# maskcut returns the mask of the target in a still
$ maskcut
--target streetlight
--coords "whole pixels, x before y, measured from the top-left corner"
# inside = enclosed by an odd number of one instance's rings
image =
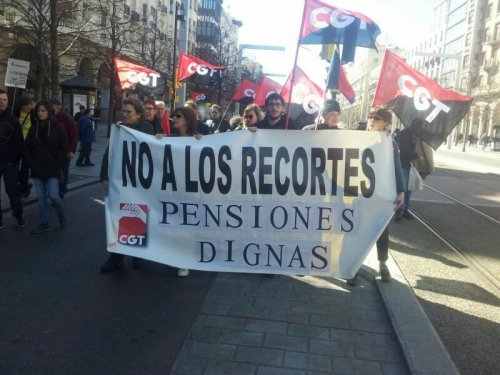
[[[176,92],[176,53],[177,39],[178,21],[184,23],[185,21],[184,12],[184,8],[183,4],[175,3],[174,26],[173,51],[172,72],[172,87],[173,97],[171,105],[171,112],[172,114],[175,108]]]

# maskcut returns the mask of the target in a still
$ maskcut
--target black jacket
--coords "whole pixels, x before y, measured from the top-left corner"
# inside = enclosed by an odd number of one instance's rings
[[[399,145],[400,153],[401,164],[403,168],[410,169],[410,162],[414,161],[417,157],[416,146],[416,139],[410,129],[404,128],[400,133],[398,137],[398,141]]]
[[[28,132],[25,143],[26,155],[26,161],[31,169],[31,177],[40,179],[59,178],[61,171],[65,166],[67,158],[68,140],[66,131],[59,123],[52,121],[44,121],[36,120]]]
[[[126,125],[121,123],[121,126],[127,126],[133,129],[147,134],[154,135],[154,129],[152,124],[148,122],[141,119],[137,122],[133,124]],[[100,180],[101,182],[110,180],[109,179],[108,167],[109,145],[106,149],[102,159],[100,174]]]
[[[257,122],[254,126],[260,129],[280,129],[284,130],[285,129],[286,121],[286,115],[283,115],[277,123],[273,125],[270,124],[267,116],[261,121]],[[288,126],[287,130],[300,130],[299,128],[294,121],[290,118],[288,124]]]
[[[8,109],[5,111],[0,113],[0,163],[18,163],[23,155],[23,136],[21,124],[20,124],[18,119],[12,115]]]

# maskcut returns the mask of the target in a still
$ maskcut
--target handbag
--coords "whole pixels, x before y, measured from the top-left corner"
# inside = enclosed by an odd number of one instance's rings
[[[417,169],[411,164],[408,181],[408,191],[412,191],[423,190],[423,181],[421,176]]]

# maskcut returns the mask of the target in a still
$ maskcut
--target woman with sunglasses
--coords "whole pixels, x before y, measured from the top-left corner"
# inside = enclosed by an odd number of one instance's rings
[[[123,122],[116,125],[119,126],[126,126],[144,133],[154,135],[154,130],[153,125],[145,120],[145,109],[143,105],[139,100],[129,98],[124,100],[123,105]],[[122,268],[124,263],[124,254],[111,253],[108,259],[101,267],[101,272],[103,273],[112,272]],[[100,180],[107,196],[109,189],[108,162],[109,146],[105,151],[101,165]],[[141,259],[133,257],[132,262],[132,268],[138,268],[141,264]]]
[[[264,119],[264,116],[260,109],[258,105],[254,104],[250,104],[245,108],[243,117],[244,119],[244,126],[247,128]]]
[[[172,132],[168,137],[182,137],[193,136],[197,139],[201,139],[202,135],[197,131],[198,123],[197,117],[195,112],[191,108],[185,107],[179,107],[175,109],[173,116],[173,121]],[[178,268],[177,275],[180,277],[187,277],[189,274],[189,269]],[[161,134],[157,134],[156,136],[159,140],[165,136]]]

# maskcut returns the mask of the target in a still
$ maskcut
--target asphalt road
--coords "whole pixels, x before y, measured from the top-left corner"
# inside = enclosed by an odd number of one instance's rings
[[[391,224],[391,254],[412,287],[420,303],[440,337],[461,374],[500,374],[499,348],[500,346],[500,297],[498,291],[474,269],[469,262],[452,250],[424,227],[421,223],[415,220]],[[428,189],[414,194],[411,205],[412,210],[454,243],[454,245],[498,277],[500,268],[500,231],[498,225]],[[493,174],[477,173],[439,167],[424,183],[495,217],[500,217],[500,176]]]
[[[38,222],[38,210],[36,205],[25,207],[25,215],[30,227],[23,229],[14,228],[7,213],[4,217],[5,228],[0,234],[0,374],[168,374],[185,337],[213,280],[214,274],[206,272],[192,272],[188,278],[176,278],[176,270],[160,264],[145,262],[141,269],[131,269],[129,257],[123,270],[113,274],[100,275],[99,267],[106,259],[103,207],[91,202],[90,197],[102,197],[101,186],[94,185],[68,193],[65,200],[68,228],[39,235],[31,235],[30,231]],[[55,227],[58,218],[51,209],[51,220]]]

